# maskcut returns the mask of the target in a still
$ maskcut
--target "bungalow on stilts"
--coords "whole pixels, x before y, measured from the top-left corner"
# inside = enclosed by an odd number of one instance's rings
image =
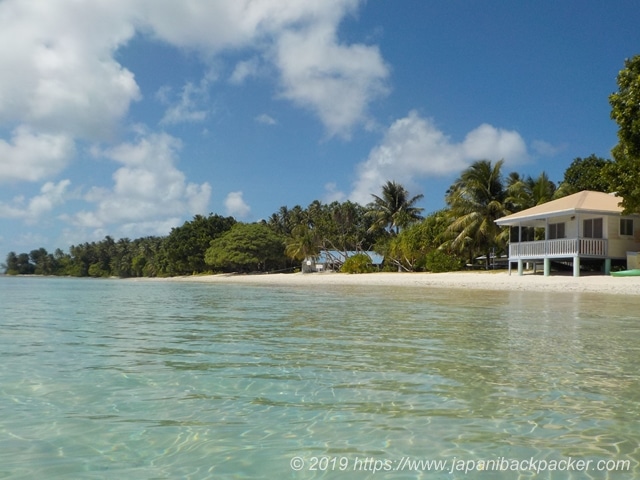
[[[575,194],[545,203],[495,220],[498,225],[510,227],[509,252],[509,274],[513,262],[518,264],[518,274],[522,276],[525,263],[534,263],[543,262],[544,276],[550,275],[552,260],[561,264],[572,262],[574,276],[580,276],[581,259],[591,262],[600,260],[603,273],[610,274],[612,262],[627,259],[627,252],[636,252],[640,250],[640,215],[622,215],[622,208],[619,204],[621,199],[615,195],[593,191],[582,191]]]

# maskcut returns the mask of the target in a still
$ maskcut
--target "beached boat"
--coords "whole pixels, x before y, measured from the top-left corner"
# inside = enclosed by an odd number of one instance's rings
[[[611,272],[611,276],[618,277],[619,277],[640,276],[640,269],[632,269],[628,270],[614,272]]]

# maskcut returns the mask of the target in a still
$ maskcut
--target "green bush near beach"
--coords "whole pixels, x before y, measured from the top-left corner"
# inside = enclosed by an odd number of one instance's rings
[[[368,255],[362,253],[354,255],[346,260],[341,268],[341,272],[346,273],[370,273],[374,271],[374,267],[372,265],[371,260]]]
[[[447,254],[439,250],[433,250],[426,255],[425,262],[425,269],[430,272],[437,273],[461,270],[464,265],[464,261],[459,256]]]

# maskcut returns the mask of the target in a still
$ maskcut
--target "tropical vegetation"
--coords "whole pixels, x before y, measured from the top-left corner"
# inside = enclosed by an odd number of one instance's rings
[[[326,204],[316,200],[305,208],[298,205],[291,208],[284,206],[264,221],[245,223],[216,214],[199,215],[172,230],[166,237],[146,237],[135,239],[106,237],[101,241],[72,245],[67,253],[57,248],[52,254],[41,248],[25,253],[9,252],[4,265],[4,273],[90,277],[157,277],[225,272],[251,273],[297,271],[305,259],[316,256],[322,251],[338,251],[346,258],[354,252],[363,254],[344,264],[344,271],[359,273],[371,271],[370,259],[363,253],[372,250],[385,256],[385,269],[392,271],[447,271],[460,269],[480,256],[487,258],[505,251],[509,232],[496,226],[495,220],[512,212],[536,205],[557,196],[565,184],[565,192],[571,192],[572,179],[585,177],[597,165],[609,165],[613,162],[593,157],[588,161],[575,159],[557,190],[544,171],[536,179],[513,172],[504,176],[504,161],[479,160],[465,169],[446,192],[447,207],[423,217],[421,208],[415,206],[423,195],[411,195],[403,185],[391,180],[382,186],[380,194],[372,194],[372,202],[364,206],[349,201]]]
[[[614,191],[623,197],[622,205],[627,213],[640,211],[640,153],[640,54],[625,60],[624,68],[618,73],[617,80],[619,90],[609,96],[609,101],[612,108],[611,117],[618,125],[618,143],[612,150],[612,154],[615,161],[613,165],[611,179]]]

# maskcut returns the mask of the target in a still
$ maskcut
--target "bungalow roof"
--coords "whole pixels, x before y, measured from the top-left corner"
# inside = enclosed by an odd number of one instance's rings
[[[586,190],[545,203],[501,218],[495,221],[499,225],[516,225],[522,221],[535,220],[569,214],[582,213],[619,214],[624,210],[620,205],[621,198],[614,195],[601,192],[591,191]]]
[[[320,263],[326,263],[331,260],[335,259],[341,262],[347,261],[346,259],[359,253],[363,253],[367,255],[372,261],[372,265],[381,265],[384,260],[383,256],[372,251],[348,251],[344,252],[335,250],[326,250],[319,253],[317,261]]]

